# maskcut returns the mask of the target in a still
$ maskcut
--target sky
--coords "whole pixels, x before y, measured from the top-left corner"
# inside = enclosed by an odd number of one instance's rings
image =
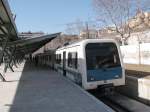
[[[93,16],[92,0],[8,0],[10,7],[13,13],[16,14],[16,18],[15,23],[16,21],[17,28],[19,32],[24,32],[31,31],[33,32],[42,31],[46,33],[53,33],[60,32],[64,32],[66,27],[66,24],[74,22],[78,19],[82,21],[88,21],[89,19],[93,19],[94,15]]]

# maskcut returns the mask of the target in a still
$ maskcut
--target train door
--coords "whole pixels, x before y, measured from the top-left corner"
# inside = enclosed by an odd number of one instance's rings
[[[66,51],[64,51],[63,54],[63,76],[66,76]]]

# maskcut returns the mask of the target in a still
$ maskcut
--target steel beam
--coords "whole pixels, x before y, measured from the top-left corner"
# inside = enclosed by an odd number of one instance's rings
[[[6,33],[5,31],[0,25],[0,30],[6,35],[7,35],[7,31]]]
[[[2,18],[0,16],[0,21],[2,25],[4,22]]]
[[[16,46],[14,46],[14,48],[12,52],[11,51],[11,56],[9,57],[10,59],[9,60],[9,64],[8,62],[9,67],[13,73],[14,71],[12,67],[13,67],[13,64],[11,64],[13,60],[14,55],[16,50]]]
[[[2,51],[0,57],[0,65],[1,65],[5,51],[5,50],[7,46],[8,40],[8,36],[5,42],[3,46],[2,44]]]
[[[0,77],[4,83],[6,80],[2,74],[0,72]]]

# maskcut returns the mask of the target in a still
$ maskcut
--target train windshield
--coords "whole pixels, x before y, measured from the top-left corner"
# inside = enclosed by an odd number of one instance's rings
[[[119,56],[116,44],[112,43],[90,43],[88,44],[87,44],[85,49],[86,53],[87,71],[88,70],[101,69],[105,69],[110,68],[122,66],[120,65],[120,61]]]

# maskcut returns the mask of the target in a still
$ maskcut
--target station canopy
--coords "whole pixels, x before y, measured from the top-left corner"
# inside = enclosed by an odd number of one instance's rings
[[[25,54],[30,54],[34,52],[43,46],[47,43],[54,39],[54,38],[59,37],[60,33],[53,33],[55,34],[51,34],[38,37],[33,38],[23,39],[11,42],[9,45],[11,47],[12,46],[16,46],[16,50],[18,53],[21,52]]]
[[[53,39],[59,36],[60,34],[61,33],[56,33],[42,36],[38,37],[30,38],[20,38],[18,35],[18,33],[15,22],[15,18],[11,12],[9,5],[7,0],[0,0],[0,68],[2,63],[3,64],[5,65],[4,71],[3,73],[7,71],[7,68],[10,68],[13,72],[13,67],[14,65],[17,66],[17,64],[21,63],[24,59],[25,55],[30,54],[31,54],[43,46],[47,43],[51,41]],[[1,72],[0,74],[0,78],[2,78],[4,82],[5,80]]]
[[[57,37],[57,36],[61,34],[59,33],[51,34],[39,37],[34,38],[30,38],[26,39],[20,38],[18,36],[18,32],[14,21],[13,14],[12,14],[8,3],[7,0],[0,0],[0,44],[1,50],[5,48],[2,47],[6,47],[6,49],[10,49],[14,47],[15,47],[16,51],[16,53],[20,53],[25,55],[26,54],[32,53],[44,45],[49,42],[53,39]]]
[[[8,37],[8,40],[13,41],[18,39],[17,30],[16,26],[14,22],[13,16],[10,10],[9,4],[8,4],[7,0],[0,0],[0,39],[3,40],[7,39]]]

